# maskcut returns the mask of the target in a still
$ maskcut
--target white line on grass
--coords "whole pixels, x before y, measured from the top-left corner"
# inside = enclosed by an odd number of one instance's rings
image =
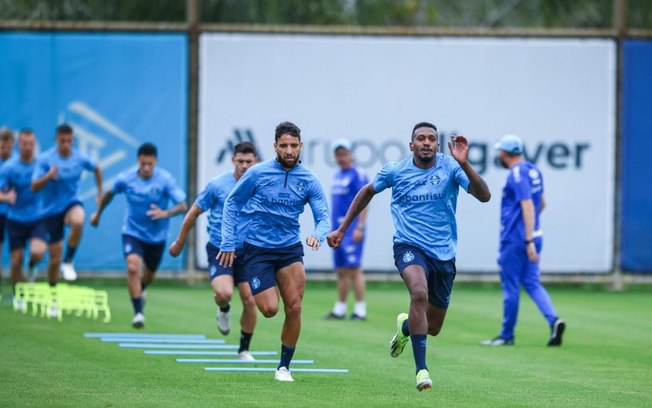
[[[209,344],[207,345],[185,344],[164,344],[142,343],[119,343],[119,348],[142,348],[165,349],[237,349],[240,347],[237,345],[222,345],[224,344],[214,345]]]
[[[145,350],[143,354],[152,355],[192,355],[215,356],[235,356],[239,354],[234,351],[203,351],[181,350]],[[251,351],[250,353],[255,356],[270,356],[279,354],[275,351]]]
[[[230,372],[275,372],[277,368],[261,367],[205,367],[205,371]],[[290,370],[290,372],[325,373],[347,373],[350,371],[347,369],[331,369],[309,368],[294,368]]]
[[[279,364],[279,360],[250,360],[228,359],[198,359],[178,358],[175,360],[179,363],[224,363],[247,364]],[[292,364],[314,364],[314,360],[292,360]]]

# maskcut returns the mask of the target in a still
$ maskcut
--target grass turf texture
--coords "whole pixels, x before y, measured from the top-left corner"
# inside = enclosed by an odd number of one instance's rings
[[[202,370],[207,364],[177,364],[174,356],[145,356],[142,350],[119,349],[116,344],[83,338],[83,332],[130,332],[131,306],[124,283],[117,281],[82,281],[78,284],[109,290],[113,319],[109,324],[67,315],[62,323],[12,312],[8,303],[7,285],[3,285],[5,297],[0,308],[0,347],[2,354],[0,369],[0,406],[99,406],[103,407],[136,406],[320,406],[345,407],[372,406],[407,406],[414,402],[451,407],[545,407],[556,406],[589,407],[648,407],[652,405],[652,318],[652,287],[634,287],[622,292],[611,292],[593,287],[554,287],[550,290],[555,306],[569,325],[561,348],[547,348],[548,327],[529,299],[523,297],[514,347],[481,347],[478,342],[497,335],[501,318],[501,294],[496,285],[457,284],[452,301],[443,331],[437,338],[428,337],[428,363],[433,381],[433,390],[419,394],[415,388],[414,365],[409,344],[398,359],[389,358],[388,342],[394,332],[396,314],[408,308],[408,294],[401,282],[368,285],[368,321],[322,321],[335,299],[334,284],[309,283],[304,300],[302,332],[295,359],[315,359],[314,368],[350,368],[350,374],[323,374],[295,373],[295,383],[276,383],[272,373],[215,373]],[[205,334],[210,338],[223,338],[214,327],[215,310],[208,285],[192,286],[170,282],[158,282],[148,289],[146,329],[140,333],[172,333]],[[279,350],[282,312],[274,319],[259,319],[251,350]],[[231,344],[238,344],[240,306],[237,297],[232,304],[232,333],[225,338]]]

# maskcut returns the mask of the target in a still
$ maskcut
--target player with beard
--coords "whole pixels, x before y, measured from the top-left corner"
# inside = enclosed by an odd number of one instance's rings
[[[284,305],[285,318],[281,334],[281,358],[275,374],[276,381],[293,381],[289,368],[301,330],[301,314],[302,300],[305,288],[305,272],[303,264],[303,248],[300,238],[299,217],[307,203],[311,206],[316,229],[306,240],[306,244],[314,250],[318,250],[330,228],[329,215],[325,195],[321,185],[315,175],[301,164],[299,159],[302,146],[300,129],[292,122],[282,122],[276,127],[274,148],[278,157],[252,166],[240,179],[226,199],[223,212],[220,252],[217,257],[219,264],[225,267],[233,267],[239,228],[244,231],[244,266],[257,307],[266,318],[275,317],[279,308],[279,291]]]
[[[347,229],[377,193],[391,187],[392,191],[391,212],[396,231],[393,238],[395,264],[410,293],[410,313],[400,313],[397,318],[397,332],[390,342],[390,356],[397,357],[401,354],[407,342],[411,340],[416,367],[416,388],[420,391],[432,388],[432,383],[426,363],[426,341],[428,334],[436,336],[441,330],[447,310],[456,272],[455,263],[457,240],[457,232],[455,215],[458,192],[461,187],[481,202],[488,202],[491,196],[488,186],[468,162],[468,140],[463,136],[453,136],[448,144],[452,157],[437,152],[439,145],[437,129],[432,123],[422,122],[415,125],[412,132],[410,147],[413,155],[401,161],[388,163],[379,171],[372,182],[361,189],[351,204],[339,228],[328,235],[328,244],[335,248],[340,245]]]

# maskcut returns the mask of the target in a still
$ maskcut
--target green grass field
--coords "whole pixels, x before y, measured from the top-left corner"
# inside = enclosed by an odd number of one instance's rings
[[[444,328],[437,338],[429,337],[428,362],[435,388],[419,394],[414,387],[414,365],[409,345],[402,357],[391,359],[387,345],[394,331],[395,314],[408,308],[407,292],[401,283],[370,284],[368,289],[369,319],[365,321],[322,321],[335,297],[334,284],[308,283],[304,302],[302,335],[294,359],[315,359],[315,367],[349,368],[349,374],[294,374],[295,383],[276,383],[272,373],[228,373],[204,372],[204,364],[178,364],[173,356],[145,356],[142,350],[120,349],[116,344],[83,338],[83,332],[130,332],[131,306],[123,281],[82,281],[78,283],[108,290],[114,319],[107,324],[82,317],[66,316],[62,323],[13,312],[8,304],[7,285],[3,285],[5,297],[0,308],[0,407],[66,406],[120,407],[125,406],[210,406],[214,407],[269,406],[359,407],[374,406],[404,407],[414,403],[451,407],[652,407],[652,287],[633,287],[623,292],[611,292],[595,287],[554,287],[549,290],[558,310],[569,326],[561,349],[545,347],[549,329],[527,296],[523,297],[515,347],[487,348],[478,343],[497,334],[501,317],[501,295],[496,285],[457,284]],[[208,285],[194,286],[170,282],[156,282],[148,292],[146,333],[195,333],[222,339],[214,325],[214,307]],[[251,350],[279,350],[282,314],[270,320],[260,317]],[[233,301],[234,328],[226,340],[233,345],[238,343],[240,305]]]

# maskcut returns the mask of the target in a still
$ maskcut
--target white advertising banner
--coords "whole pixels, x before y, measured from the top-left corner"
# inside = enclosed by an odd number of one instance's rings
[[[526,157],[540,167],[544,177],[547,206],[541,217],[544,236],[542,271],[559,273],[608,272],[612,266],[613,230],[615,113],[615,46],[610,40],[594,39],[420,38],[227,34],[202,34],[200,41],[200,92],[198,184],[200,191],[213,176],[232,170],[231,147],[241,139],[255,142],[265,160],[273,157],[274,128],[281,121],[290,120],[302,128],[302,162],[317,175],[328,195],[335,166],[331,144],[338,137],[352,140],[357,164],[372,178],[384,163],[408,156],[412,125],[425,120],[438,126],[442,146],[452,133],[465,135],[470,141],[470,161],[490,186],[493,199],[484,205],[462,190],[457,204],[458,240],[457,267],[460,272],[497,272],[500,201],[507,172],[496,163],[493,145],[504,133],[520,134],[526,144]],[[364,270],[395,272],[391,239],[394,231],[389,208],[391,192],[385,191],[371,201],[363,261]],[[306,250],[305,263],[308,270],[332,270],[332,250],[325,245],[317,252]],[[197,227],[199,266],[206,267],[204,216]],[[302,239],[313,231],[312,213],[308,206],[302,217]]]

